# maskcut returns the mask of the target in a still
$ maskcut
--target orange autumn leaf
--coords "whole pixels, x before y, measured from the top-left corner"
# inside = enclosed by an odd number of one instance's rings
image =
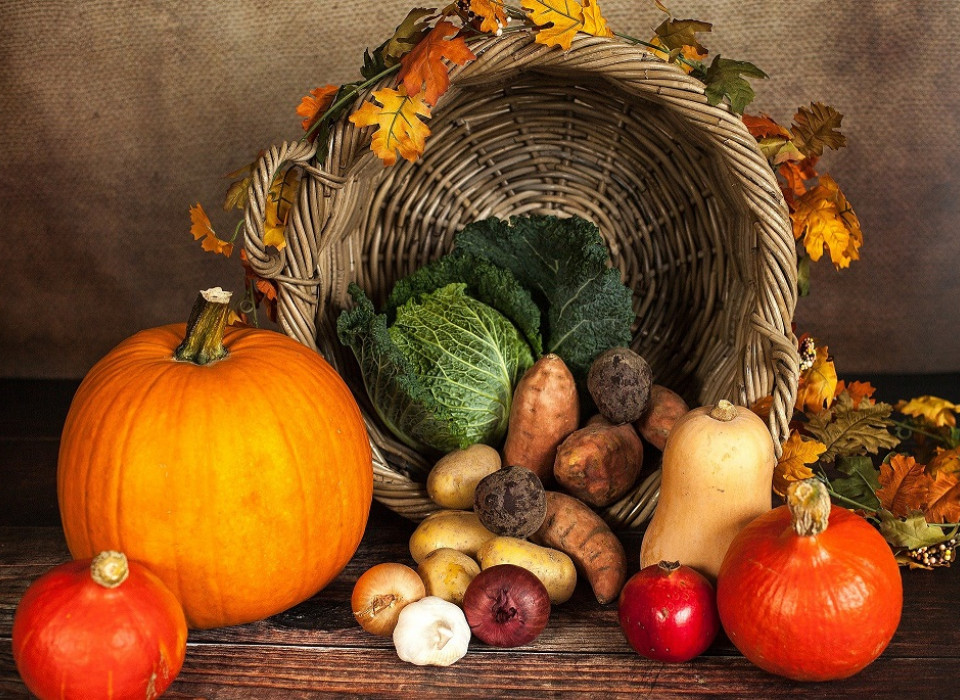
[[[202,240],[202,248],[206,251],[230,257],[233,250],[233,244],[217,237],[208,216],[203,209],[201,204],[197,204],[189,209],[191,221],[191,227],[190,231],[195,240]]]
[[[495,0],[470,0],[469,9],[476,17],[481,18],[480,31],[486,33],[497,34],[508,22],[508,18],[503,4]]]
[[[936,427],[956,426],[956,413],[960,410],[960,406],[941,398],[929,395],[923,395],[906,402],[902,401],[897,404],[896,408],[903,414],[925,419]]]
[[[947,473],[940,471],[934,476],[928,474],[926,468],[912,457],[898,454],[893,456],[887,463],[881,464],[879,480],[881,487],[877,492],[881,505],[897,517],[907,517],[911,512],[919,510],[923,513],[926,521],[931,523],[960,522],[960,475]]]
[[[811,367],[803,372],[799,378],[796,405],[796,410],[803,411],[818,412],[830,406],[835,396],[838,379],[835,366],[829,355],[827,346],[821,346],[816,349],[815,358]]]
[[[794,236],[798,240],[803,239],[803,245],[812,260],[818,261],[826,248],[834,264],[838,269],[848,267],[851,261],[859,259],[859,249],[863,242],[859,221],[837,184],[830,176],[824,175],[817,186],[803,194],[797,201],[793,219]]]
[[[558,45],[564,50],[569,50],[573,39],[578,32],[601,36],[612,36],[595,0],[585,0],[583,4],[574,0],[521,0],[521,6],[527,13],[532,22],[540,28],[535,38],[535,42],[548,46]]]
[[[275,323],[277,319],[278,293],[276,282],[262,278],[252,268],[245,250],[241,249],[240,254],[241,263],[244,271],[245,283],[252,293],[254,307],[258,307],[264,301],[268,318]],[[242,322],[248,323],[247,314],[243,313],[241,317]]]
[[[463,37],[459,36],[449,39],[459,31],[452,23],[444,20],[440,22],[408,53],[401,60],[401,67],[397,80],[403,84],[408,95],[415,95],[423,91],[423,100],[430,105],[435,105],[439,97],[448,89],[450,81],[444,58],[458,65],[462,65],[476,58],[472,51],[468,48]]]
[[[819,441],[802,437],[798,432],[792,431],[789,437],[782,445],[782,454],[775,468],[773,480],[774,491],[780,496],[784,496],[790,483],[813,477],[814,473],[807,465],[815,463],[828,447]]]
[[[778,165],[779,172],[787,184],[790,193],[797,197],[801,197],[808,192],[807,181],[814,179],[818,175],[814,169],[815,158],[805,158],[802,160],[797,160],[781,161]]]
[[[330,84],[311,90],[309,94],[303,97],[296,110],[297,114],[303,118],[301,125],[305,131],[309,131],[331,105],[339,89],[339,86]]]
[[[779,124],[766,114],[762,113],[758,115],[743,114],[742,119],[750,134],[759,141],[765,138],[781,138],[785,140],[791,140],[791,133],[784,127]]]
[[[875,403],[872,397],[876,390],[870,382],[852,381],[849,385],[843,380],[839,380],[835,392],[835,397],[846,391],[851,397],[854,409],[860,407],[861,402],[866,401],[868,406]]]
[[[426,138],[430,134],[430,130],[420,117],[430,118],[430,108],[420,94],[409,96],[402,84],[398,90],[384,88],[373,93],[373,97],[380,105],[367,101],[359,109],[350,116],[350,120],[356,127],[375,126],[379,127],[372,137],[371,150],[387,165],[394,165],[398,155],[413,163],[423,152]]]

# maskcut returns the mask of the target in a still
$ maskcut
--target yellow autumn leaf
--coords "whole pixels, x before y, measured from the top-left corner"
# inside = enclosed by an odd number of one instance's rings
[[[579,31],[593,36],[608,37],[613,36],[612,32],[609,28],[605,19],[602,15],[596,0],[583,0],[583,25]]]
[[[960,410],[960,406],[941,398],[929,395],[925,395],[906,401],[901,401],[896,406],[897,410],[904,414],[925,419],[936,427],[951,426],[956,426],[956,413]]]
[[[815,463],[818,459],[827,449],[826,445],[819,441],[802,437],[797,431],[792,431],[789,437],[782,445],[782,454],[775,468],[773,480],[773,486],[776,493],[783,497],[790,483],[813,477],[814,473],[807,465]]]
[[[792,216],[794,235],[797,240],[803,239],[803,245],[812,260],[818,261],[826,248],[833,262],[838,269],[848,267],[851,261],[859,259],[859,250],[863,241],[859,220],[835,181],[828,175],[824,175],[817,186],[804,193],[797,201],[796,208]]]
[[[271,186],[266,202],[264,217],[264,232],[263,239],[264,245],[275,246],[278,250],[284,248],[286,244],[284,231],[296,196],[299,179],[299,170],[290,167],[282,176],[277,176]]]
[[[379,127],[372,137],[371,150],[387,165],[394,165],[398,154],[412,163],[423,153],[426,137],[430,135],[430,130],[420,117],[430,118],[430,108],[425,102],[421,94],[409,96],[401,84],[398,90],[384,88],[373,93],[373,97],[380,105],[367,101],[359,109],[350,116],[350,120],[356,127],[375,126]]]
[[[830,406],[835,396],[838,379],[834,363],[830,359],[827,346],[819,346],[816,350],[815,358],[811,367],[803,372],[799,378],[796,405],[796,410],[817,413]]]
[[[559,45],[563,50],[569,50],[573,39],[579,31],[596,36],[612,36],[596,0],[584,0],[583,4],[575,0],[521,0],[521,7],[528,12],[530,18],[540,29],[535,38],[535,42],[549,46]]]
[[[931,458],[926,467],[927,473],[935,478],[938,473],[952,474],[960,476],[960,447],[949,449],[938,447],[935,455]]]

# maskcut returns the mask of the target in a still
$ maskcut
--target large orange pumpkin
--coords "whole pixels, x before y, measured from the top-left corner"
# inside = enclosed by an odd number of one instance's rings
[[[119,550],[149,566],[179,598],[191,628],[207,628],[250,622],[280,612],[314,595],[335,577],[352,557],[362,538],[372,499],[372,462],[368,436],[359,408],[343,380],[318,354],[279,332],[248,328],[224,328],[228,305],[213,289],[202,293],[188,323],[144,330],[121,343],[92,368],[75,394],[63,431],[58,464],[58,498],[66,539],[73,558],[88,558],[106,549]]]

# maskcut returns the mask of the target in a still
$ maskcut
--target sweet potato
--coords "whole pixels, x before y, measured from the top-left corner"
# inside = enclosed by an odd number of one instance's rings
[[[557,447],[579,424],[579,400],[575,381],[571,372],[560,357],[551,353],[543,356],[524,374],[514,391],[502,461],[504,466],[523,466],[533,471],[545,484],[553,478],[553,468]]]
[[[530,539],[538,544],[562,551],[572,559],[576,567],[588,581],[598,601],[603,604],[616,600],[626,580],[627,566],[625,551],[619,539],[603,519],[586,504],[570,495],[554,491],[547,491],[547,516],[542,526]]]
[[[644,413],[634,424],[637,431],[648,443],[662,451],[669,434],[677,420],[691,410],[683,398],[668,388],[654,384],[651,388],[650,396],[647,408]]]
[[[558,448],[554,468],[554,478],[563,489],[591,506],[598,507],[609,505],[623,496],[636,482],[643,464],[643,445],[633,426],[628,423],[614,425],[601,417],[569,435]]]

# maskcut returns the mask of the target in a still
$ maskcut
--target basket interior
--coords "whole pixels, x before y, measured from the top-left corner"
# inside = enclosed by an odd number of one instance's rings
[[[751,216],[714,143],[696,125],[644,93],[630,93],[619,84],[589,71],[553,70],[533,70],[446,93],[430,123],[432,134],[421,160],[385,168],[369,154],[360,157],[354,169],[357,212],[343,238],[326,242],[332,269],[349,270],[332,281],[318,319],[322,348],[355,387],[361,387],[352,358],[335,340],[335,322],[340,310],[351,303],[345,289],[351,280],[361,285],[380,308],[395,281],[450,249],[454,234],[471,221],[492,216],[503,218],[523,214],[579,215],[597,224],[627,285],[633,289],[636,314],[633,348],[650,362],[657,382],[680,392],[689,402],[700,402],[706,377],[737,352],[753,289],[751,265],[738,253],[754,234]]]

